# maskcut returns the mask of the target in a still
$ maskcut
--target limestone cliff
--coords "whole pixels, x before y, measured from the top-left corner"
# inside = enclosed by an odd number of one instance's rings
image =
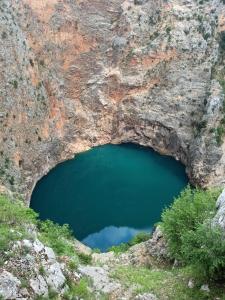
[[[14,191],[24,194],[28,200],[36,181],[60,161],[67,159],[79,152],[94,146],[107,143],[133,142],[149,146],[162,153],[173,156],[183,162],[187,167],[187,171],[192,182],[205,186],[223,183],[225,171],[225,154],[223,136],[223,62],[225,19],[225,9],[222,1],[216,0],[202,1],[190,0],[25,0],[0,0],[0,134],[1,140],[0,149],[1,183]]]

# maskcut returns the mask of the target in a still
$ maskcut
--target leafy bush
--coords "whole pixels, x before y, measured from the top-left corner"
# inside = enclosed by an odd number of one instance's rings
[[[112,251],[117,254],[122,253],[127,251],[130,247],[140,243],[148,240],[149,238],[150,240],[150,234],[145,232],[140,232],[132,238],[129,242],[125,243],[121,243],[121,244],[117,246],[113,246],[108,249],[108,251]]]
[[[65,255],[69,256],[73,259],[74,263],[78,264],[79,260],[83,263],[90,263],[91,259],[89,256],[81,255],[83,254],[78,255],[74,248],[74,238],[70,229],[68,225],[61,226],[50,221],[42,221],[38,220],[38,214],[31,209],[25,206],[22,201],[16,200],[10,200],[9,197],[0,194],[0,257],[2,252],[8,250],[12,242],[26,238],[32,238],[31,232],[30,234],[28,229],[30,225],[34,225],[38,230],[38,238],[45,244],[53,248],[57,255]]]
[[[182,238],[182,246],[181,248],[183,261],[188,264],[192,264],[202,272],[206,277],[210,277],[214,279],[224,279],[225,275],[225,234],[224,230],[219,227],[213,226],[209,223],[205,223],[199,225],[195,231],[191,230],[185,233]]]
[[[74,247],[72,243],[73,237],[68,225],[65,225],[61,226],[52,222],[52,221],[48,220],[43,222],[39,222],[38,226],[40,233],[40,240],[45,243],[49,246],[53,248],[55,252],[59,255],[65,255],[72,256],[75,254],[74,251]]]
[[[164,234],[167,241],[171,256],[176,259],[181,260],[185,257],[183,257],[182,246],[184,241],[184,237],[187,233],[191,231],[193,232],[197,229],[199,225],[203,224],[205,220],[209,219],[214,215],[215,211],[215,202],[219,194],[219,190],[208,190],[206,191],[198,189],[192,189],[189,185],[180,195],[174,202],[171,206],[164,211],[162,215],[162,229]]]
[[[146,232],[141,232],[139,233],[132,238],[128,243],[129,246],[134,246],[132,245],[138,244],[142,242],[144,242],[150,239],[150,234]]]

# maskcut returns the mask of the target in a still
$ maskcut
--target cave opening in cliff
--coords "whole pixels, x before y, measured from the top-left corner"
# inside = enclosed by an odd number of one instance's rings
[[[98,248],[102,251],[106,251],[111,246],[126,242],[138,233],[143,231],[150,232],[156,222],[160,221],[160,216],[164,207],[169,205],[173,199],[184,188],[188,181],[184,166],[173,158],[160,155],[151,149],[133,144],[109,145],[111,144],[97,147],[78,155],[73,159],[59,164],[38,182],[31,197],[31,207],[39,213],[41,220],[49,219],[60,224],[70,224],[76,238],[92,248]]]

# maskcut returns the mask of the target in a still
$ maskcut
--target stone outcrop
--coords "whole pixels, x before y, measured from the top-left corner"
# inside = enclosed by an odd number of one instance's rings
[[[217,200],[216,206],[217,208],[217,212],[214,218],[213,219],[213,224],[219,225],[221,228],[225,229],[225,188],[220,195]]]
[[[5,299],[17,299],[21,298],[26,299],[35,299],[34,295],[48,297],[49,288],[56,292],[60,295],[64,294],[67,288],[65,275],[63,273],[63,266],[59,263],[53,250],[42,243],[37,239],[33,240],[35,241],[27,240],[18,241],[8,252],[9,257],[6,261],[4,258],[4,263],[0,268],[0,294]]]
[[[169,261],[170,259],[166,243],[161,231],[160,227],[158,226],[152,235],[150,239],[144,242],[139,243],[129,248],[129,250],[119,255],[115,255],[115,253],[111,251],[112,252],[100,253],[92,253],[92,260],[93,264],[98,265],[104,265],[112,267],[124,265],[123,266],[133,265],[131,266],[154,266],[160,263],[164,263]]]
[[[42,297],[48,299],[50,293],[55,293],[59,299],[67,299],[66,296],[69,290],[69,282],[78,285],[81,279],[89,278],[89,284],[88,289],[92,299],[100,299],[104,296],[112,300],[123,299],[125,300],[134,299],[136,286],[132,286],[128,287],[117,279],[113,278],[112,274],[117,267],[126,266],[148,266],[152,263],[149,257],[155,258],[155,252],[151,255],[151,241],[155,245],[156,239],[159,243],[158,233],[153,235],[152,239],[146,242],[138,244],[130,248],[127,252],[117,255],[112,252],[98,254],[88,252],[92,259],[92,264],[84,265],[78,262],[74,269],[70,267],[71,257],[56,255],[53,249],[47,246],[38,239],[38,233],[33,226],[28,228],[32,234],[31,239],[26,239],[12,243],[6,252],[1,252],[0,279],[0,298],[12,300],[13,299],[34,299]],[[78,242],[74,239],[74,255],[80,254],[87,255],[88,248],[80,247]],[[135,299],[157,300],[153,294],[146,293],[137,295]]]
[[[19,287],[21,284],[20,280],[7,271],[3,271],[0,275],[0,295],[6,299],[15,299],[18,297],[19,293]]]
[[[0,148],[0,176],[2,184],[15,192],[23,193],[28,201],[33,188],[39,178],[40,178],[59,162],[72,157],[77,153],[101,144],[131,142],[149,146],[163,154],[171,155],[185,164],[191,181],[202,186],[222,184],[225,171],[224,158],[224,143],[217,144],[216,139],[217,129],[223,117],[223,91],[215,69],[219,72],[221,65],[222,49],[220,45],[221,32],[225,31],[224,4],[218,0],[201,1],[193,0],[150,0],[146,1],[128,0],[39,0],[0,0],[0,137],[2,141]]]

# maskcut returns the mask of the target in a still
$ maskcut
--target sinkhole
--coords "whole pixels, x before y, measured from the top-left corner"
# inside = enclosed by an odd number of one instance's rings
[[[31,197],[31,206],[39,215],[42,220],[49,219],[59,224],[69,224],[76,238],[91,248],[98,248],[102,251],[106,251],[109,247],[128,241],[139,232],[151,232],[155,223],[159,221],[163,209],[170,204],[173,200],[188,183],[188,179],[183,165],[171,157],[160,155],[151,149],[133,144],[109,145],[100,146],[79,154],[73,159],[59,164],[38,182]]]

